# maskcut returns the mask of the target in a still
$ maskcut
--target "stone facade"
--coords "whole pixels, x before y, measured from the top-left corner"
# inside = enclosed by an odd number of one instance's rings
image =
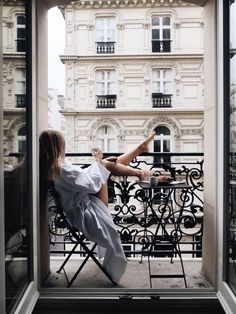
[[[191,4],[178,1],[131,1],[76,1],[69,5],[65,5],[60,7],[65,20],[66,30],[66,42],[64,54],[61,58],[66,67],[66,94],[64,107],[62,111],[66,119],[66,134],[67,152],[89,152],[92,146],[100,146],[107,151],[123,152],[135,145],[154,129],[158,131],[158,127],[166,127],[170,133],[168,146],[164,150],[174,152],[203,152],[204,67],[203,43],[204,37],[203,8]],[[112,92],[105,88],[106,82],[102,79],[98,80],[98,73],[108,74],[112,77]],[[109,140],[109,131],[112,144],[106,146],[99,137],[106,127],[105,135]],[[98,86],[100,82],[104,91],[99,95]],[[112,93],[111,102],[106,102]],[[169,82],[165,81],[165,75],[169,77]],[[99,97],[104,101],[101,107]],[[159,151],[152,146],[151,151]],[[158,79],[153,79],[157,72]]]
[[[4,148],[5,154],[12,152],[23,152],[25,146],[26,136],[25,123],[26,125],[26,84],[25,61],[25,10],[24,1],[4,1],[3,6],[3,37],[3,96],[4,118]]]

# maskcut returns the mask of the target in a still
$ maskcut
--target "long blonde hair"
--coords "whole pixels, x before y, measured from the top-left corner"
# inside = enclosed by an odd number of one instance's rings
[[[40,174],[42,179],[47,180],[52,180],[59,176],[61,172],[61,164],[65,157],[65,142],[63,134],[61,132],[54,130],[44,130],[40,135],[39,141],[40,145]]]

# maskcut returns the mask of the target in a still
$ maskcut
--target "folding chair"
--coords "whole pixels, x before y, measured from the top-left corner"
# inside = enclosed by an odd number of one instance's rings
[[[92,244],[94,245],[90,249],[86,243],[86,236],[71,224],[63,209],[61,205],[59,193],[55,189],[53,180],[48,183],[48,190],[49,204],[53,201],[53,205],[49,206],[49,211],[52,207],[55,212],[56,212],[56,216],[54,220],[54,227],[59,228],[67,229],[71,239],[74,244],[73,248],[71,250],[66,258],[60,267],[57,271],[57,273],[61,273],[62,268],[64,272],[68,282],[67,287],[71,286],[79,274],[82,270],[89,258],[91,258],[107,277],[114,285],[117,285],[112,279],[109,273],[105,269],[100,262],[95,256],[96,252],[94,251],[97,245],[97,243]],[[86,255],[82,263],[77,270],[73,276],[71,280],[68,280],[64,267],[74,253],[79,244],[84,251]]]

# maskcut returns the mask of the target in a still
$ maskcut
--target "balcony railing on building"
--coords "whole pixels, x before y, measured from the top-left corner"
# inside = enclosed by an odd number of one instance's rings
[[[96,50],[98,54],[113,54],[115,51],[115,42],[109,41],[111,42],[96,42]]]
[[[172,94],[153,93],[152,94],[152,106],[153,108],[157,108],[162,107],[160,108],[167,107],[172,107],[172,98],[171,100]]]
[[[111,108],[115,108],[116,102],[116,100],[117,96],[115,95],[96,95],[96,106],[97,104],[96,108],[102,108],[106,109]]]
[[[25,108],[26,106],[26,95],[24,94],[18,94],[14,95],[16,96],[16,107],[21,108]]]
[[[25,52],[26,50],[26,42],[25,38],[21,38],[23,39],[17,39],[16,42],[16,46],[17,52]]]
[[[152,258],[176,257],[173,252],[173,244],[168,240],[172,237],[177,237],[180,247],[182,255],[188,258],[202,257],[203,208],[203,154],[197,153],[186,154],[158,153],[145,153],[130,164],[131,167],[138,168],[145,168],[154,169],[157,173],[170,175],[176,180],[185,182],[192,187],[186,191],[180,189],[174,193],[169,203],[164,205],[166,201],[166,189],[160,189],[155,193],[155,197],[153,201],[153,210],[155,210],[157,216],[155,217],[152,212],[146,213],[145,206],[147,194],[140,187],[135,178],[129,177],[118,177],[112,176],[108,184],[109,194],[109,206],[113,219],[121,238],[125,253],[128,257],[137,258],[143,258],[149,250],[152,240],[157,229],[157,222],[156,217],[160,216],[169,231],[169,235],[164,234],[160,231],[158,235],[160,243],[157,242],[151,252]],[[51,240],[51,254],[64,254],[68,253],[67,246],[70,242],[70,237],[63,229],[57,228],[53,219],[53,213],[50,213],[50,225],[53,232]],[[74,154],[67,154],[67,158],[72,158],[73,162],[83,167],[87,167],[93,159],[87,154]],[[167,156],[171,163],[166,164],[154,162]],[[79,248],[76,254],[83,256],[84,252]],[[83,162],[86,158],[90,158],[87,163]],[[115,155],[120,154],[104,154],[104,156]],[[184,206],[181,206],[184,197]],[[178,224],[178,229],[176,232],[176,224]],[[181,215],[178,214],[181,208]],[[168,210],[171,206],[172,211]]]
[[[152,40],[152,52],[156,53],[165,52],[171,52],[171,40]]]

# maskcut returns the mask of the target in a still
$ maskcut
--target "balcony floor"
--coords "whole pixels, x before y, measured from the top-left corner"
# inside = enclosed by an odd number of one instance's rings
[[[141,264],[139,259],[129,259],[127,269],[118,286],[118,288],[145,289],[150,289],[150,285],[147,259],[144,259]],[[72,287],[79,288],[117,288],[116,286],[112,285],[109,281],[93,261],[88,261],[82,271],[73,283]],[[201,272],[201,259],[196,258],[193,260],[184,260],[184,265],[187,283],[189,289],[212,288],[210,284],[206,279]],[[61,257],[51,257],[51,273],[45,283],[45,287],[66,287],[67,281],[64,273],[55,273],[64,259]],[[181,273],[181,267],[178,258],[172,264],[169,259],[165,259],[156,259],[151,261],[152,274],[160,274]],[[152,280],[152,288],[159,289],[174,289],[185,288],[184,282],[183,278],[156,278]],[[68,262],[65,268],[68,278],[71,278],[81,262],[81,259],[75,257]]]

